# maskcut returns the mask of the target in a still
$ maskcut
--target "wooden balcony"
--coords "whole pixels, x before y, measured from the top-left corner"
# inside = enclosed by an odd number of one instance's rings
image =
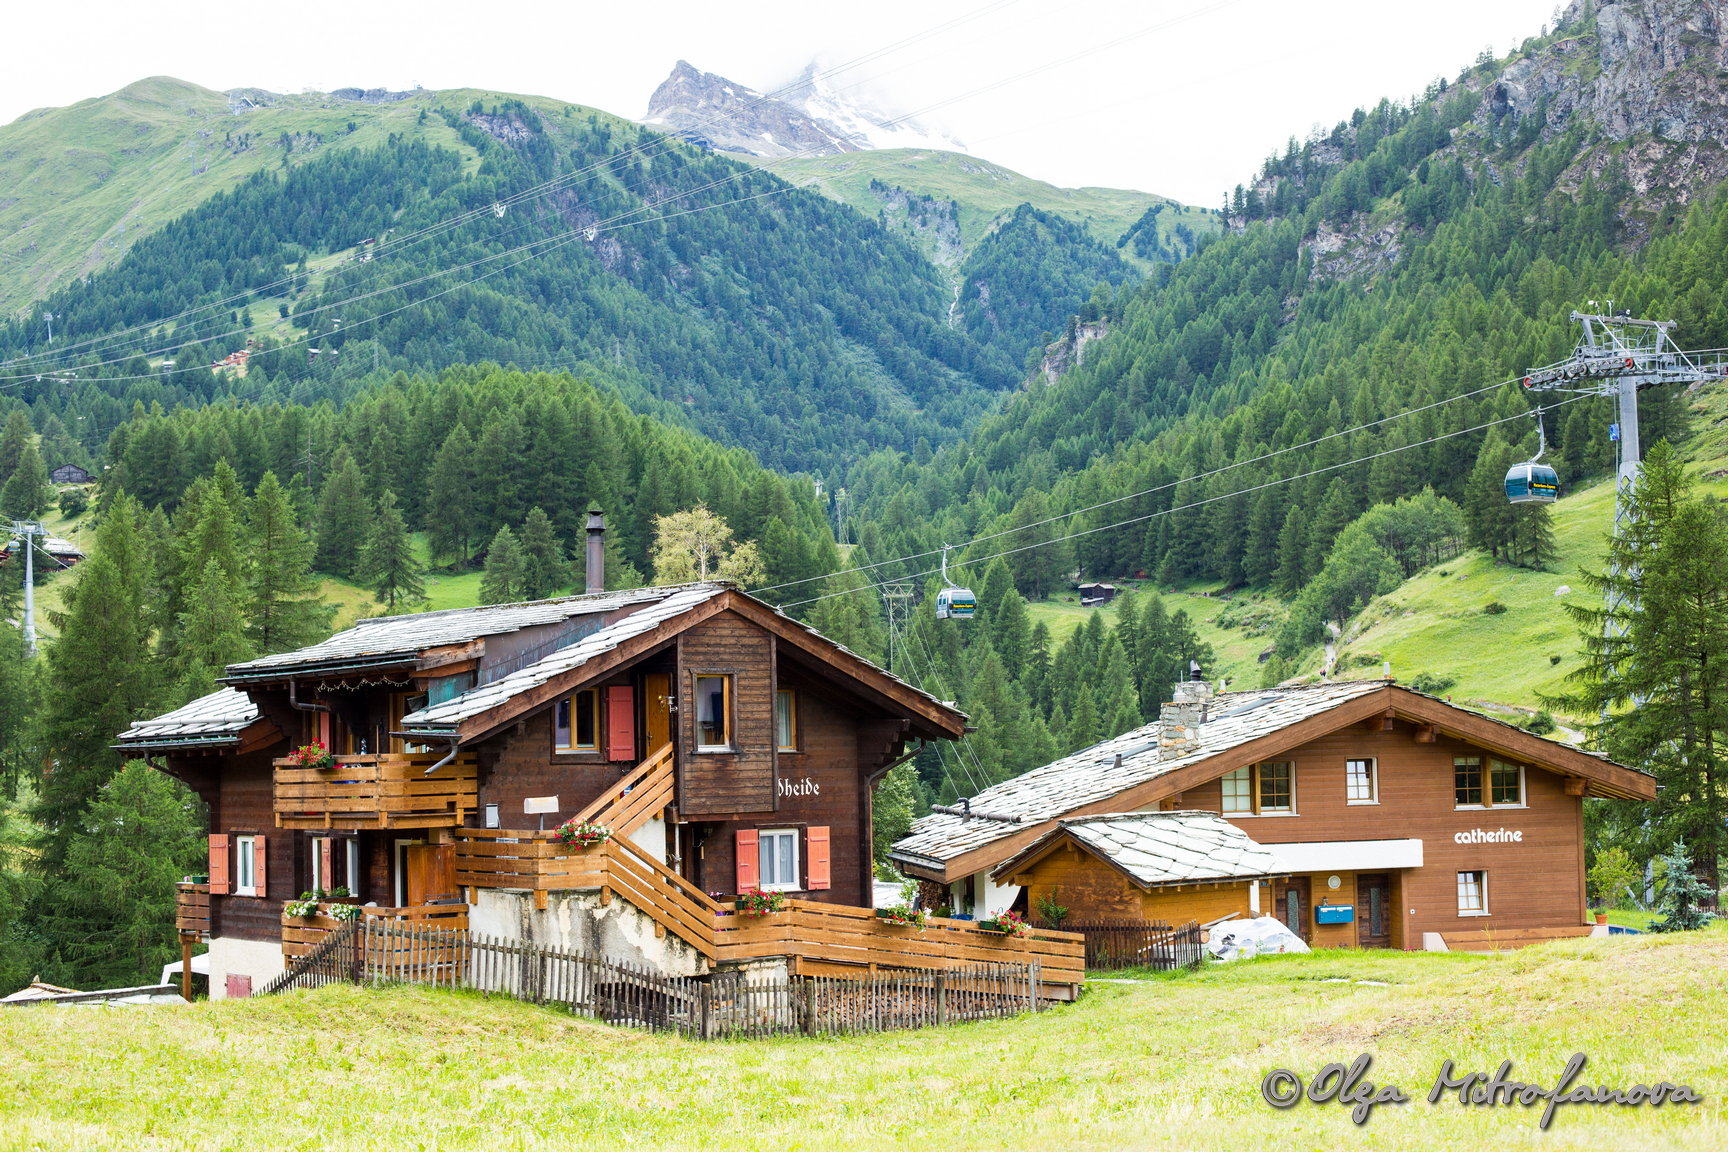
[[[477,805],[477,764],[473,753],[464,753],[431,774],[426,773],[441,757],[435,754],[338,756],[332,768],[308,769],[286,759],[274,760],[274,808],[277,826],[290,829],[358,831],[376,829],[456,828]]]
[[[315,914],[303,917],[291,917],[284,912],[281,919],[283,955],[290,959],[311,952],[327,936],[341,927],[341,923],[328,913],[333,901],[321,901]],[[466,929],[468,925],[468,906],[464,904],[451,904],[410,907],[388,907],[362,906],[362,916],[409,924],[415,927],[433,927],[441,929]]]
[[[184,937],[206,938],[210,932],[210,886],[206,884],[178,883],[176,887],[176,924],[178,933]]]

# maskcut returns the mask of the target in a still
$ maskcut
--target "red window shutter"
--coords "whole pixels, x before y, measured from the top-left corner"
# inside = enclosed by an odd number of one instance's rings
[[[212,834],[208,836],[209,848],[210,894],[229,894],[231,890],[230,876],[229,853],[230,837],[225,834]]]
[[[806,832],[807,886],[809,890],[829,889],[831,885],[830,846],[830,828],[825,826],[811,826]]]
[[[328,712],[322,712],[317,715],[319,730],[318,740],[327,750],[334,751],[333,736],[333,715]]]
[[[629,686],[614,686],[607,689],[608,719],[608,758],[612,761],[633,761],[635,757],[635,732],[633,698],[633,689]]]
[[[322,887],[329,890],[337,886],[334,880],[334,839],[327,837],[315,840],[315,844],[320,854],[320,877],[322,881]]]
[[[267,897],[266,858],[266,838],[262,836],[255,836],[254,841],[254,892],[257,897]]]
[[[250,975],[235,974],[231,973],[226,975],[226,994],[229,999],[249,998],[251,994],[252,979]]]
[[[736,862],[737,892],[742,893],[759,889],[759,859],[758,832],[753,829],[736,831]]]

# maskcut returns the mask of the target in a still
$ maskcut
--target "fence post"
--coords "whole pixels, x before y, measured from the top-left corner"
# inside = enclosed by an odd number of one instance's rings
[[[935,1001],[936,1021],[937,1025],[945,1025],[947,1021],[947,970],[938,970],[935,976]]]

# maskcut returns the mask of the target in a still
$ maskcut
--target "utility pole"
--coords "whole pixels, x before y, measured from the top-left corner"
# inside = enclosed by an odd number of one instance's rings
[[[47,536],[46,528],[39,522],[23,521],[12,521],[12,534],[22,536],[25,559],[25,624],[28,648],[27,655],[32,657],[38,654],[37,637],[34,616],[34,591],[33,568],[34,538]]]
[[[1561,391],[1616,398],[1619,422],[1610,431],[1619,448],[1614,529],[1616,540],[1631,530],[1636,511],[1633,500],[1641,459],[1637,392],[1659,386],[1688,387],[1728,378],[1728,354],[1720,350],[1686,353],[1672,339],[1677,322],[1632,319],[1629,310],[1614,311],[1611,299],[1606,313],[1571,311],[1570,320],[1581,325],[1581,336],[1571,358],[1528,372],[1521,383],[1531,392]],[[1605,639],[1612,642],[1625,634],[1615,615],[1634,608],[1619,588],[1621,572],[1616,565],[1610,567],[1606,604]],[[1605,724],[1608,718],[1605,705],[1601,719]]]
[[[906,582],[895,582],[881,585],[881,591],[887,611],[889,627],[889,638],[887,654],[887,671],[892,673],[894,665],[894,649],[907,616],[908,606],[914,595],[911,584]]]

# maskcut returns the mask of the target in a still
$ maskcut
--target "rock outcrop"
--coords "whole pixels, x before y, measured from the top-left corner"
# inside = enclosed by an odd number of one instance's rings
[[[681,59],[651,97],[644,124],[717,150],[739,152],[768,157],[791,155],[824,156],[859,150],[861,144],[836,125],[810,116],[791,104],[712,73],[700,72]]]

